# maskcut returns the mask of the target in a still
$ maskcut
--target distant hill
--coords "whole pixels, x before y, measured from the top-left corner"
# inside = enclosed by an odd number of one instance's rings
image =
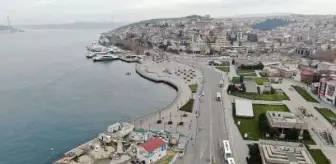
[[[204,17],[197,15],[190,15],[185,17],[168,18],[160,18],[145,20],[125,25],[115,29],[115,31],[117,31],[121,29],[130,27],[135,26],[142,24],[153,23],[153,24],[157,23],[161,21],[170,20],[187,19],[200,19]]]
[[[252,25],[252,28],[255,29],[261,30],[264,31],[275,29],[275,28],[288,25],[288,24],[292,23],[292,22],[288,20],[279,19],[273,18],[275,19],[268,19],[262,22]]]
[[[295,15],[291,13],[267,13],[265,14],[251,14],[237,15],[228,16],[231,18],[244,18],[259,17],[267,17],[282,16],[286,16]]]
[[[34,25],[22,25],[18,26],[18,27],[26,29],[113,29],[119,26],[123,25],[123,23],[111,23],[113,22],[105,23],[86,22],[74,22],[76,23],[62,24],[52,24]]]

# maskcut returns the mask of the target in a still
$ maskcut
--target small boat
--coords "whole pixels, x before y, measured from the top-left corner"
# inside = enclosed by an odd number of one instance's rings
[[[129,72],[127,72],[126,75],[131,75],[131,73]]]
[[[114,55],[101,55],[93,57],[93,61],[95,62],[96,61],[105,61],[114,60],[118,59],[118,56]]]
[[[88,58],[92,58],[98,55],[95,53],[89,53],[86,55],[86,58],[90,59]]]

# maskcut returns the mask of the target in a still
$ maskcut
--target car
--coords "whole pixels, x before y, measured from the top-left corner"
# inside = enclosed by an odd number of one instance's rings
[[[202,92],[202,96],[204,96],[204,92]]]

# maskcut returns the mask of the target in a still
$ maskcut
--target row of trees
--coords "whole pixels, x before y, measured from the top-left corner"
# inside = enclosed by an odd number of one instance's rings
[[[243,64],[239,66],[239,69],[246,70],[261,70],[265,67],[264,66],[260,61],[258,64],[252,65],[245,65]]]

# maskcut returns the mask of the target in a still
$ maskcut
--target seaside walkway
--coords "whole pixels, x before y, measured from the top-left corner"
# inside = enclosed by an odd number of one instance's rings
[[[172,132],[177,132],[181,133],[185,135],[189,134],[190,128],[190,121],[196,116],[192,113],[184,112],[179,110],[182,106],[186,104],[193,96],[193,95],[189,87],[190,84],[198,84],[202,73],[190,66],[171,61],[164,61],[161,63],[157,63],[149,60],[145,60],[136,65],[136,72],[143,77],[155,82],[162,82],[172,86],[177,90],[177,95],[173,101],[167,106],[161,109],[158,109],[152,112],[129,121],[130,123],[134,124],[137,129],[152,130],[164,130]],[[175,71],[180,70],[195,70],[196,77],[189,81],[183,78],[183,75],[176,75]],[[163,123],[160,124],[156,124],[160,117]],[[177,124],[183,120],[184,125],[180,126]],[[167,125],[170,120],[174,123],[171,125]],[[182,117],[183,114],[187,114],[187,117]],[[169,69],[169,72],[164,71]]]

